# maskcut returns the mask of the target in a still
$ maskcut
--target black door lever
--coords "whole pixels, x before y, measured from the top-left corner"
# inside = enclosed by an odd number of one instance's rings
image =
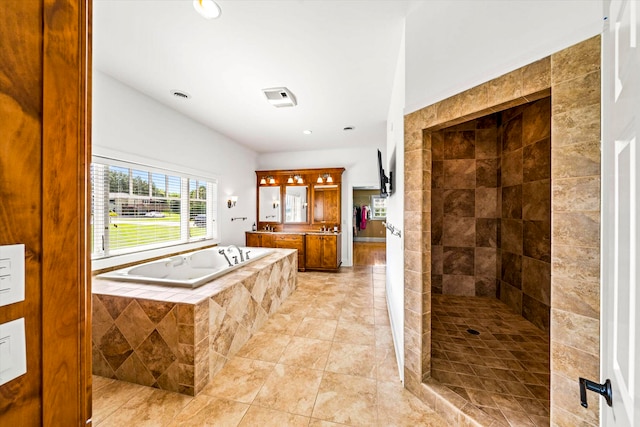
[[[587,389],[588,390],[596,392],[604,397],[607,403],[611,408],[612,404],[612,393],[611,382],[608,378],[603,385],[583,378],[579,378],[580,392],[581,405],[586,408],[588,407],[586,393]]]

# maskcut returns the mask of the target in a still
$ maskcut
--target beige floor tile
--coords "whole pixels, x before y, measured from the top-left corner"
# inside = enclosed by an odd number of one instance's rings
[[[251,403],[261,388],[264,384],[275,366],[275,363],[238,357],[234,357],[223,368],[202,391],[202,393],[244,403]]]
[[[326,370],[332,372],[352,375],[371,378],[376,378],[376,367],[375,346],[359,345],[346,343],[334,342],[331,348],[331,352],[326,365]]]
[[[299,315],[289,314],[283,314],[279,312],[270,317],[270,318],[259,331],[266,333],[278,334],[293,335],[304,317]]]
[[[396,382],[400,382],[399,372],[394,348],[388,348],[376,347],[375,351],[376,355],[376,377],[378,381]]]
[[[314,419],[312,417],[309,427],[336,427],[345,426],[345,424],[343,424],[335,423],[324,420]]]
[[[220,427],[225,426],[234,427],[238,425],[249,408],[249,405],[202,394],[193,399],[177,416],[169,425],[172,427],[181,427],[188,426],[192,427],[199,426],[211,426]]]
[[[331,342],[327,341],[301,337],[293,337],[285,349],[279,361],[280,364],[291,365],[309,369],[321,370],[325,369],[331,348]]]
[[[92,375],[92,388],[94,391],[98,390],[103,387],[111,384],[116,380],[96,375]]]
[[[310,419],[303,416],[252,405],[247,412],[238,426],[239,427],[294,427],[308,427]]]
[[[337,320],[340,316],[342,309],[342,303],[328,303],[322,304],[318,303],[314,303],[314,305],[307,314],[308,317],[318,318],[325,319],[333,319]]]
[[[314,406],[319,385],[322,378],[322,371],[307,369],[294,366],[278,364],[274,369],[255,399],[253,404],[269,408],[305,416],[310,416]]]
[[[377,400],[376,381],[372,379],[348,375],[325,372],[318,394],[312,417],[328,421],[357,426],[371,426],[376,424]]]
[[[338,322],[335,336],[334,337],[334,341],[356,344],[367,345],[375,345],[375,327],[371,324],[349,322],[342,319]]]
[[[280,334],[271,334],[262,332],[258,332],[241,348],[237,355],[238,357],[242,357],[270,362],[276,363],[279,359],[290,340],[292,336]]]
[[[145,389],[137,391],[129,400],[110,415],[103,421],[98,424],[103,427],[114,426],[135,426],[145,427],[166,426],[194,399],[193,397],[167,391],[145,387]]]
[[[400,383],[378,382],[378,426],[404,426],[408,427],[421,426],[427,426],[431,427],[442,426],[447,426],[447,423],[437,414],[404,388]]]
[[[307,317],[302,320],[294,335],[297,336],[323,340],[332,341],[334,336],[338,321],[331,319],[322,319]]]
[[[94,394],[92,412],[93,425],[97,425],[106,419],[110,415],[131,399],[135,395],[148,388],[144,386],[121,381],[114,381],[114,382],[98,390],[100,392]]]

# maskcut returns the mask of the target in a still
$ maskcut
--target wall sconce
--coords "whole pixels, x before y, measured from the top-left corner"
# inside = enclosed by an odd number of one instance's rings
[[[295,176],[290,176],[287,181],[288,184],[294,184],[292,183],[303,184],[303,181],[304,183],[302,176],[298,175],[293,175]]]
[[[272,185],[277,183],[276,182],[273,176],[269,175],[271,176],[262,177],[260,181],[260,185],[264,185],[268,184]]]
[[[229,200],[228,198],[227,203],[228,208],[231,208],[236,206],[236,201],[237,203],[238,197],[236,196],[229,196]]]
[[[333,183],[333,180],[330,174],[326,174],[320,175],[318,176],[317,183],[321,183],[320,184],[325,182],[328,183]]]

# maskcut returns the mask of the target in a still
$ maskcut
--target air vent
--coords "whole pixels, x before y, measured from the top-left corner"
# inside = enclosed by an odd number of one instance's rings
[[[173,96],[182,99],[187,99],[191,98],[191,95],[186,92],[177,90],[172,90],[171,92]]]
[[[262,89],[269,103],[270,103],[276,107],[290,107],[298,105],[296,99],[294,95],[288,88],[284,87],[277,88]]]

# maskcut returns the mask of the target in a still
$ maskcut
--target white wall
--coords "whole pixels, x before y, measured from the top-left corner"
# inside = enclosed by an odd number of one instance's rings
[[[559,0],[551,1],[529,0],[508,1],[496,0],[433,0],[415,3],[406,20],[406,113],[412,112],[535,61],[600,33],[603,27],[602,0]]]
[[[387,154],[385,171],[394,170],[393,183],[394,189],[393,193],[388,199],[387,223],[401,230],[402,237],[393,236],[388,230],[386,236],[386,294],[400,378],[404,380],[404,251],[404,132],[405,74],[405,40],[403,36],[396,66],[395,76],[387,122]],[[395,165],[392,165],[393,157],[395,151]]]
[[[152,99],[95,69],[93,75],[93,89],[92,140],[94,154],[200,175],[218,180],[218,228],[221,244],[244,244],[244,232],[250,229],[255,219],[256,205],[255,173],[257,162],[257,154],[251,150]],[[229,209],[226,205],[226,195],[235,195],[239,197],[236,207]],[[247,217],[247,221],[231,221],[231,217]]]
[[[353,187],[378,187],[377,149],[381,149],[384,159],[386,147],[379,147],[371,146],[362,148],[337,149],[272,153],[260,155],[258,159],[258,170],[284,169],[326,168],[341,167],[345,168],[342,178],[342,201],[341,218],[343,235],[342,242],[342,266],[352,266],[353,258],[352,250],[353,204]]]

